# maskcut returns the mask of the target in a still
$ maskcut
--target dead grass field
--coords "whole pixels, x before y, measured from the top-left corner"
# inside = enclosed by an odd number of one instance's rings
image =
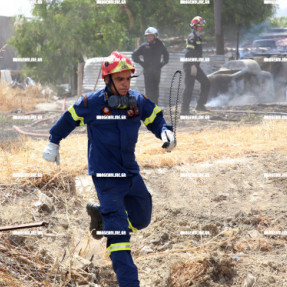
[[[263,172],[284,172],[287,147],[286,121],[266,121],[260,124],[222,129],[218,128],[194,132],[178,132],[178,145],[171,153],[167,153],[161,148],[162,142],[148,132],[140,132],[136,152],[137,161],[142,169],[142,175],[153,197],[154,207],[152,224],[132,237],[134,259],[139,269],[139,274],[142,285],[146,287],[231,286],[241,286],[249,272],[256,276],[259,287],[284,286],[285,262],[286,237],[263,236],[265,230],[286,230],[285,204],[286,200],[286,178],[269,179],[263,178]],[[111,269],[111,263],[105,250],[105,239],[96,242],[89,236],[88,229],[89,219],[85,210],[86,202],[96,199],[95,191],[91,181],[75,187],[75,178],[80,176],[84,183],[87,179],[87,136],[82,134],[73,134],[60,143],[61,164],[59,167],[42,159],[42,152],[48,141],[26,137],[0,142],[0,176],[1,208],[0,225],[16,224],[45,220],[49,221],[49,227],[43,230],[44,236],[22,236],[11,233],[0,234],[0,286],[46,287],[88,285],[94,281],[102,287],[117,287],[115,276]],[[37,198],[34,192],[35,187],[51,199],[55,209],[51,211],[42,210],[34,205]],[[180,236],[180,230],[208,230],[212,236],[204,238],[199,236],[191,237]],[[180,178],[180,173],[186,171],[211,172],[209,178]],[[36,174],[40,177],[18,177],[21,173]],[[209,170],[205,167],[206,163],[213,167]]]
[[[16,109],[20,109],[25,112],[27,112],[35,109],[36,104],[47,102],[50,98],[50,95],[43,94],[41,93],[42,89],[38,86],[30,86],[23,90],[19,88],[12,89],[6,85],[0,84],[0,100],[1,104],[0,107],[0,112],[6,112],[4,113],[10,112]]]
[[[131,236],[133,257],[138,267],[142,287],[186,287],[190,286],[207,287],[251,287],[270,287],[287,286],[286,253],[286,236],[264,236],[265,231],[286,231],[287,178],[264,178],[263,173],[285,172],[287,148],[286,121],[274,120],[264,120],[258,115],[252,115],[252,110],[263,110],[267,112],[286,112],[286,105],[260,107],[255,105],[235,108],[251,111],[248,115],[218,113],[212,112],[210,121],[180,121],[177,138],[178,145],[170,154],[161,148],[162,142],[149,132],[140,130],[135,156],[141,168],[141,174],[153,198],[153,213],[151,225]],[[27,231],[42,231],[43,235],[18,235],[10,231],[0,233],[0,286],[15,287],[65,287],[87,286],[118,287],[105,246],[106,240],[94,241],[89,232],[89,217],[86,212],[86,202],[98,200],[91,178],[87,173],[87,135],[73,134],[60,143],[61,166],[42,160],[42,153],[49,140],[18,136],[12,127],[16,123],[6,114],[18,109],[27,112],[35,110],[36,104],[43,103],[43,111],[49,110],[48,101],[56,103],[38,87],[29,87],[25,90],[0,86],[1,115],[0,119],[4,133],[0,140],[0,226],[46,221],[50,225]],[[21,121],[21,130],[47,133],[58,113],[41,125]],[[207,230],[210,236],[184,236],[179,233],[184,231]],[[210,177],[194,178],[184,178],[181,173],[189,172],[208,173]],[[41,205],[36,205],[40,199],[37,190],[45,196]],[[256,277],[253,281],[245,281],[250,273]]]
[[[208,130],[201,132],[189,132],[179,133],[177,138],[178,144],[172,153],[166,153],[161,147],[161,141],[157,139],[150,133],[140,133],[136,153],[136,157],[138,162],[141,167],[157,168],[208,161],[219,159],[240,157],[252,153],[266,154],[275,152],[280,153],[287,153],[287,148],[286,144],[287,140],[286,125],[285,121],[275,121],[269,122],[267,121],[259,125],[248,127],[233,128],[222,130],[218,129],[210,131]],[[20,141],[7,143],[0,145],[0,158],[2,163],[0,171],[1,183],[9,184],[13,182],[28,182],[32,180],[35,183],[44,180],[44,181],[62,171],[73,176],[75,176],[87,173],[87,137],[82,135],[71,135],[62,141],[60,149],[61,163],[59,167],[42,159],[42,153],[47,142],[46,140],[36,140],[22,137]],[[42,179],[41,177],[30,179],[26,177],[13,177],[13,174],[20,173],[33,173],[42,174]]]

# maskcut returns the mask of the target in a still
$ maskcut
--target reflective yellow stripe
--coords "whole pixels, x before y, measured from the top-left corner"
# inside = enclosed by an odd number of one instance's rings
[[[84,125],[84,118],[82,117],[80,117],[77,115],[75,110],[74,107],[70,107],[68,110],[70,113],[74,121],[79,121],[80,119],[80,124],[81,126]]]
[[[111,244],[107,249],[109,256],[111,253],[112,252],[116,251],[131,250],[130,245],[130,243],[128,242],[123,242],[121,243]]]
[[[138,229],[134,227],[133,226],[130,221],[131,220],[127,219],[129,224],[128,228],[132,230],[132,232],[134,232],[138,231]]]
[[[190,48],[194,49],[196,47],[193,45],[188,43],[188,39],[186,39],[186,48]]]
[[[128,217],[127,219],[129,224],[128,228],[132,230],[132,232],[134,232],[138,231],[138,229],[134,227],[133,226],[130,221]],[[126,211],[127,216],[128,214],[128,212]]]
[[[155,121],[156,116],[160,111],[161,113],[161,109],[156,105],[152,113],[149,117],[145,119],[144,123],[146,126],[151,123],[153,123],[154,119]]]
[[[201,41],[197,41],[196,44],[201,44],[202,42]]]

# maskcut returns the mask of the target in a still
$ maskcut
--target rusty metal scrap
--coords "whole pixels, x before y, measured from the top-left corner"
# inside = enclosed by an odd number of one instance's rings
[[[19,224],[21,225],[8,226],[0,227],[0,232],[3,231],[10,231],[12,230],[23,229],[36,227],[40,227],[42,226],[47,227],[48,225],[48,223],[46,222],[33,222],[35,223]]]

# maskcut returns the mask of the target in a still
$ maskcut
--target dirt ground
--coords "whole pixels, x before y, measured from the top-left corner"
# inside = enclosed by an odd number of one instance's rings
[[[287,286],[287,220],[286,206],[287,202],[287,183],[286,154],[276,153],[270,145],[270,153],[248,153],[236,158],[225,158],[196,163],[185,163],[168,168],[141,168],[141,173],[153,199],[153,211],[152,222],[147,228],[132,235],[131,242],[133,258],[138,268],[142,287],[183,287],[192,286],[213,287],[217,286],[276,287]],[[0,184],[0,226],[39,221],[49,221],[49,226],[30,230],[42,232],[42,235],[28,234],[16,234],[11,231],[0,233],[0,271],[6,266],[6,273],[12,273],[24,282],[30,282],[28,286],[94,286],[111,287],[118,286],[105,249],[106,238],[96,241],[88,233],[89,219],[85,207],[88,201],[97,201],[96,194],[89,175],[81,175],[72,182],[63,178],[64,187],[54,192],[53,188],[47,187],[41,190],[53,202],[52,209],[35,204],[38,200],[32,185],[21,186]],[[178,120],[177,133],[190,132],[200,132],[207,130],[256,125],[263,121],[264,116],[282,115],[287,112],[287,106],[283,104],[212,108],[210,113],[193,113],[194,119]],[[50,283],[25,277],[25,273],[33,277],[33,268],[19,268],[19,274],[14,273],[16,258],[6,256],[8,251],[4,247],[7,245],[39,255],[38,261],[44,261],[53,266],[58,266],[58,272],[67,276],[50,276]],[[2,145],[17,138],[18,132],[11,126],[16,125],[23,130],[47,134],[49,129],[61,113],[49,112],[44,117],[54,117],[49,120],[37,123],[26,120],[14,120],[6,114],[0,114],[1,124],[0,140]],[[85,128],[78,128],[76,133],[85,133]],[[49,270],[45,275],[54,274],[56,270]],[[4,281],[0,278],[0,286],[7,286]],[[143,126],[139,133],[148,133]],[[210,118],[199,119],[199,115]]]

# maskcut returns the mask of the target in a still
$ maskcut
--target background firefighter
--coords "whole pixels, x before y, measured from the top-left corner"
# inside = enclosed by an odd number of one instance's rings
[[[143,68],[144,79],[145,83],[145,92],[147,97],[156,104],[158,104],[159,94],[159,86],[161,74],[161,68],[168,63],[169,59],[169,54],[166,48],[162,42],[158,37],[158,31],[155,27],[150,27],[145,31],[145,35],[147,39],[147,42],[142,44],[138,49],[133,52],[132,57],[133,61],[140,64]],[[143,60],[139,59],[142,55]]]
[[[106,234],[107,240],[107,249],[120,287],[139,287],[138,272],[131,255],[130,238],[130,233],[148,226],[151,220],[152,206],[152,199],[139,172],[139,167],[136,161],[134,152],[138,136],[138,131],[142,120],[148,129],[164,142],[167,151],[171,151],[176,145],[171,126],[165,122],[161,109],[151,101],[138,92],[129,89],[130,85],[131,75],[135,70],[130,60],[126,56],[114,51],[102,65],[102,77],[106,84],[105,88],[82,96],[78,101],[65,112],[50,130],[50,141],[43,152],[43,156],[46,160],[59,163],[59,143],[64,138],[77,126],[87,124],[88,138],[88,165],[89,173],[93,179],[100,205],[89,203],[86,208],[91,218],[91,224],[92,234],[96,239],[101,238],[94,231],[103,227],[103,231],[115,234]],[[122,177],[106,177],[106,174],[120,174]],[[112,119],[113,116],[120,116],[122,119]]]
[[[195,80],[198,80],[200,82],[201,88],[200,96],[195,109],[199,111],[207,111],[205,105],[207,101],[210,85],[209,80],[203,71],[200,67],[200,61],[190,62],[184,62],[183,67],[185,74],[185,88],[183,94],[183,99],[181,111],[181,114],[189,114],[189,107],[194,87]],[[186,47],[185,58],[202,58],[202,42],[201,35],[203,34],[203,30],[206,23],[204,19],[199,16],[194,17],[190,24],[193,31],[188,36],[186,43]]]

